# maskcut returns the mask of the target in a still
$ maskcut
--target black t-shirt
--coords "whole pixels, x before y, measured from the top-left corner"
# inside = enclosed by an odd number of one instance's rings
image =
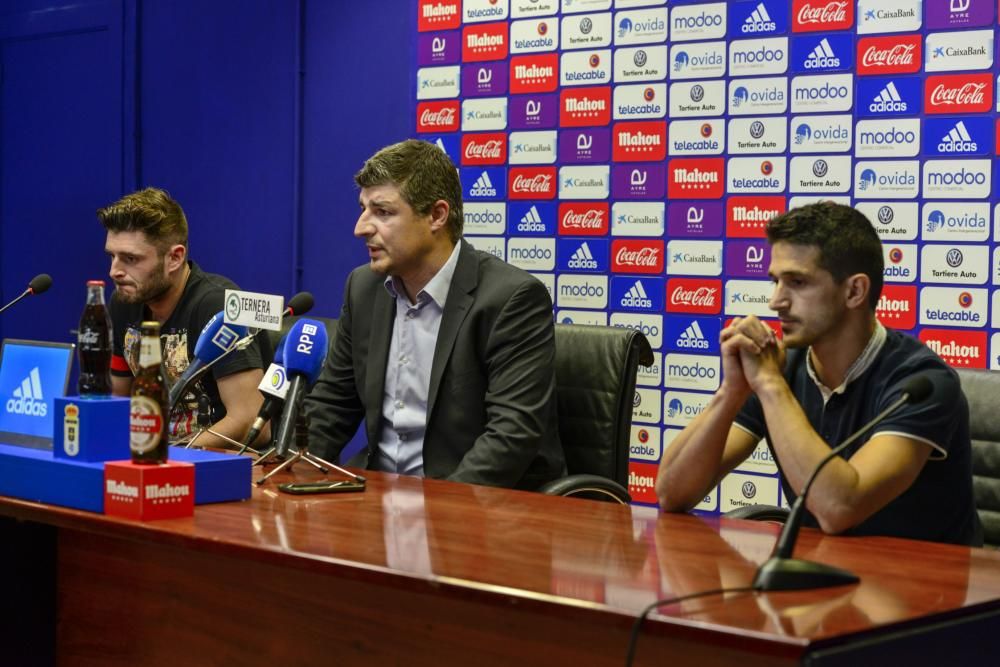
[[[161,339],[164,367],[172,384],[186,369],[195,356],[194,351],[201,330],[210,319],[223,308],[225,289],[239,289],[233,282],[222,276],[203,272],[193,261],[188,261],[191,271],[180,300],[168,319],[161,326]],[[268,336],[260,335],[247,349],[231,353],[213,366],[210,373],[206,373],[188,389],[171,415],[170,432],[172,438],[184,436],[194,430],[197,413],[197,397],[203,393],[208,396],[211,408],[211,419],[213,423],[224,417],[226,411],[219,394],[216,379],[245,370],[265,367],[273,356]],[[138,369],[140,324],[151,317],[149,309],[143,304],[124,304],[112,298],[109,308],[114,334],[112,374],[122,377],[132,377]]]
[[[877,433],[898,434],[931,444],[934,449],[913,484],[897,498],[847,533],[854,535],[882,535],[979,546],[983,543],[982,530],[973,499],[968,405],[956,373],[937,355],[917,339],[888,329],[885,343],[869,367],[848,385],[842,394],[834,393],[825,405],[822,396],[806,369],[807,349],[789,350],[784,376],[813,428],[831,447],[840,444],[900,396],[902,385],[914,375],[924,374],[933,382],[934,392],[921,403],[905,405],[876,426],[869,436],[860,438],[839,455],[847,460]],[[768,432],[761,405],[756,396],[751,396],[736,418],[736,423],[757,436],[767,438]],[[782,493],[791,504],[798,497],[781,475]],[[807,510],[803,523],[816,527],[815,518]],[[780,471],[781,463],[768,438],[767,443]]]

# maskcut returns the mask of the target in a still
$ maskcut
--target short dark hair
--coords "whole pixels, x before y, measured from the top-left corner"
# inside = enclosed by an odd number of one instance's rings
[[[449,204],[448,229],[451,240],[457,243],[462,236],[463,224],[462,190],[456,167],[447,154],[436,145],[425,141],[409,139],[383,148],[367,160],[354,178],[357,185],[362,188],[391,184],[399,188],[402,197],[415,212],[421,215],[428,215],[436,201],[443,200]]]
[[[113,233],[142,231],[150,242],[163,252],[171,245],[179,244],[188,247],[188,224],[181,206],[163,189],[148,187],[137,192],[126,195],[108,206],[97,210],[97,217],[106,230]]]
[[[797,245],[818,247],[820,255],[819,266],[829,272],[837,283],[841,283],[851,275],[863,272],[870,279],[869,305],[875,311],[882,290],[884,273],[884,260],[882,244],[873,226],[866,216],[850,206],[827,202],[819,202],[790,210],[771,219],[766,226],[767,238],[770,244],[782,241]]]

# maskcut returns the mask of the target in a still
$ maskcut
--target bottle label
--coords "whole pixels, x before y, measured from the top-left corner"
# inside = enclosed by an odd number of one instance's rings
[[[140,347],[140,351],[139,364],[141,368],[147,368],[151,366],[158,366],[162,360],[161,346],[159,337],[148,337],[144,336],[141,340]]]
[[[95,329],[80,329],[78,333],[78,344],[81,350],[86,350],[97,349],[102,341],[101,340],[102,337],[100,332]]]
[[[158,402],[146,396],[132,396],[130,404],[130,450],[138,454],[145,454],[154,450],[161,443],[163,426],[163,416],[161,408]]]

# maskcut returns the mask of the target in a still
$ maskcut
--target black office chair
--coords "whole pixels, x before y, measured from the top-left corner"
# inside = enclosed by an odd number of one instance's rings
[[[649,366],[653,361],[652,350],[645,336],[640,332],[624,328],[563,324],[555,324],[557,402],[560,438],[564,450],[569,476],[548,483],[538,490],[549,495],[576,496],[628,504],[632,499],[627,491],[630,430],[638,364]]]

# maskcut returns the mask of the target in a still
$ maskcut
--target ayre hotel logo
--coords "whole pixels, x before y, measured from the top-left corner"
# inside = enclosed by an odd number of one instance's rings
[[[656,43],[662,43],[667,40],[668,28],[668,10],[663,8],[616,12],[614,20],[614,36],[615,44],[620,46]]]
[[[727,3],[729,10],[728,33],[730,38],[745,38],[767,36],[786,33],[788,29],[788,5],[787,0],[752,0],[745,2],[731,2]]]
[[[984,199],[990,196],[991,182],[991,161],[987,159],[971,159],[967,160],[926,160],[923,167],[923,196],[927,199]]]
[[[612,165],[612,198],[617,199],[661,199],[665,196],[666,184],[666,170],[664,164],[656,164],[644,163],[642,164],[618,164]]]
[[[670,39],[674,42],[719,39],[725,38],[727,26],[727,2],[717,2],[716,3],[674,7],[670,15]]]
[[[858,0],[858,17],[857,33],[861,34],[908,32],[919,30],[922,24],[923,4],[922,0]]]
[[[670,61],[671,65],[670,78],[674,80],[722,77],[726,71],[726,43],[722,41],[713,42],[672,44],[670,50]]]
[[[993,64],[994,44],[994,32],[992,28],[987,30],[966,30],[958,32],[934,33],[926,36],[926,59],[924,69],[928,72],[982,70],[990,68]]]
[[[543,94],[539,95],[533,95],[513,96],[509,98],[509,121],[511,129],[518,130],[547,129],[555,128],[558,123],[560,102],[556,94]]]
[[[457,31],[450,31],[431,34],[418,34],[418,65],[422,67],[442,65],[453,65],[459,63],[461,58],[461,34]]]
[[[927,0],[927,29],[954,29],[985,26],[990,25],[993,21],[995,3],[991,0]]]
[[[611,50],[601,50],[599,51],[585,51],[562,53],[560,63],[560,81],[563,86],[585,85],[611,82]]]
[[[608,127],[598,128],[566,129],[560,130],[558,139],[559,151],[559,161],[566,164],[603,163],[610,161],[611,151],[611,132]]]
[[[851,150],[853,135],[853,123],[850,113],[841,115],[814,115],[793,117],[791,124],[791,153],[818,153],[845,152]]]
[[[722,235],[724,216],[722,201],[675,201],[669,203],[667,212],[668,224],[668,233],[670,237],[682,237],[717,238]]]
[[[670,118],[719,116],[725,112],[726,104],[726,93],[724,80],[711,81],[679,82],[670,83],[669,96]]]
[[[920,292],[919,302],[920,306],[920,324],[953,327],[981,328],[987,323],[988,290],[980,288],[923,287]]]
[[[667,78],[668,64],[668,52],[666,46],[645,46],[636,48],[619,48],[614,53],[614,82],[621,83],[652,81],[662,81]]]
[[[764,240],[731,240],[726,244],[725,253],[725,268],[727,275],[737,278],[767,279],[770,260],[770,245]]]
[[[920,184],[919,175],[919,161],[859,161],[854,164],[854,197],[860,199],[912,199],[917,196]]]
[[[743,76],[783,74],[788,70],[788,37],[776,37],[775,38],[751,40],[738,40],[729,44],[729,76]]]
[[[495,62],[497,63],[469,64],[462,66],[462,77],[461,90],[464,97],[475,97],[505,95],[508,90],[508,72],[503,62]]]
[[[773,77],[771,78],[761,78],[739,79],[730,80],[728,97],[730,115],[760,115],[785,113],[788,106],[788,81],[786,77]]]

